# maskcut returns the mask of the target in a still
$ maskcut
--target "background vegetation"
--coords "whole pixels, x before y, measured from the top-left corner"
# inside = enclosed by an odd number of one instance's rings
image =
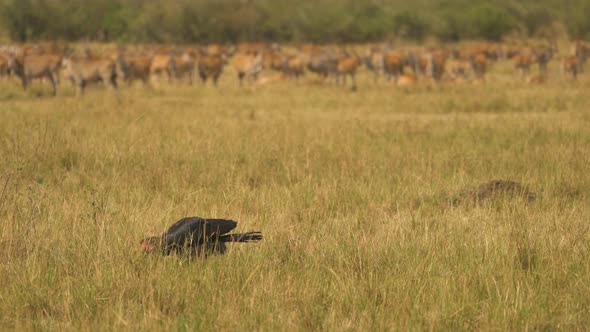
[[[290,1],[262,0],[174,0],[104,0],[98,1],[76,0],[0,0],[0,29],[6,38],[18,41],[27,41],[45,39],[160,42],[189,43],[194,42],[231,42],[248,40],[289,41],[360,42],[400,38],[419,41],[429,36],[443,40],[476,39],[497,40],[505,36],[535,37],[550,38],[567,35],[572,38],[590,38],[590,3],[585,0],[490,0],[396,1],[370,0],[365,1],[347,0],[312,0]]]
[[[441,330],[585,330],[590,324],[590,130],[590,82],[585,74],[575,83],[557,76],[559,62],[553,62],[549,83],[534,87],[515,80],[510,63],[495,63],[485,85],[421,85],[404,90],[382,83],[374,84],[368,72],[359,73],[359,90],[354,94],[342,86],[285,81],[253,89],[240,89],[230,66],[224,72],[218,90],[211,86],[162,83],[161,89],[147,89],[138,84],[115,92],[92,86],[83,98],[75,98],[73,87],[64,79],[56,98],[50,98],[48,83],[36,81],[27,93],[13,79],[0,80],[0,329],[35,330],[207,330],[326,331]],[[178,257],[143,256],[138,249],[139,239],[162,232],[173,222],[186,215],[236,218],[240,230],[262,230],[266,238],[258,244],[233,245],[227,255],[189,262]],[[444,206],[438,199],[497,177],[522,181],[538,195],[530,204],[519,198],[503,197],[477,205]]]

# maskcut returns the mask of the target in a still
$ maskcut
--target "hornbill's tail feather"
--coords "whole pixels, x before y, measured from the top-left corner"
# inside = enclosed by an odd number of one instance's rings
[[[257,231],[253,232],[241,233],[222,235],[219,239],[220,241],[227,242],[256,242],[260,241],[263,237],[261,232]]]

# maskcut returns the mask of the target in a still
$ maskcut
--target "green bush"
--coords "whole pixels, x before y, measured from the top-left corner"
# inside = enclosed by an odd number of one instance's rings
[[[6,30],[8,30],[10,37],[15,40],[27,40],[39,36],[43,33],[43,27],[49,24],[45,21],[46,16],[40,14],[40,4],[32,0],[12,0],[10,1],[5,1],[2,11],[1,20]]]
[[[455,11],[449,10],[447,11],[442,11],[437,21],[436,20],[436,25],[432,27],[432,31],[433,35],[443,41],[458,41],[466,36],[466,28],[467,22],[464,17]]]
[[[498,41],[506,34],[515,29],[516,25],[507,12],[500,8],[485,4],[474,8],[468,12],[467,16],[469,23],[469,36],[475,38],[481,38],[489,40]]]
[[[425,38],[429,31],[429,25],[422,17],[417,14],[413,12],[406,11],[396,15],[393,18],[393,28],[397,36],[408,39],[415,40],[419,41]]]
[[[539,36],[545,33],[545,32],[550,26],[554,22],[554,17],[552,13],[548,8],[544,7],[536,7],[538,8],[533,8],[522,15],[521,21],[524,26],[526,33],[530,36]]]
[[[518,30],[532,36],[542,35],[556,22],[562,22],[572,37],[579,38],[588,37],[590,33],[590,20],[586,19],[590,8],[586,0],[570,0],[567,7],[557,0],[524,0],[517,3],[509,0],[454,0],[402,2],[375,2],[347,0],[304,0],[287,2],[272,0],[93,0],[0,0],[0,36],[7,36],[16,41],[30,41],[46,39],[80,40],[80,39],[149,42],[202,43],[215,41],[228,42],[263,40],[273,41],[353,42],[376,41],[393,37],[419,41],[431,35],[443,40],[478,39],[499,40],[507,34]]]
[[[590,4],[585,4],[577,8],[577,10],[573,10],[570,12],[569,19],[565,23],[568,32],[571,37],[577,39],[586,39],[590,38],[590,17],[589,19]]]

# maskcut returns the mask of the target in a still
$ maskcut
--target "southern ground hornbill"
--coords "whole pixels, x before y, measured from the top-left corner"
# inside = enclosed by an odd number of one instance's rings
[[[254,232],[226,234],[237,227],[237,222],[232,220],[218,219],[206,219],[198,217],[187,217],[178,221],[173,225],[161,236],[151,237],[141,240],[141,247],[145,253],[157,252],[167,255],[175,253],[194,255],[205,255],[213,253],[218,253],[223,254],[226,250],[226,242],[256,242],[262,239],[262,235],[259,231]]]

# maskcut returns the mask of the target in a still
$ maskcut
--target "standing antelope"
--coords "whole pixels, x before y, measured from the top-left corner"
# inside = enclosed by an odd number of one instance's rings
[[[369,71],[373,72],[374,79],[374,83],[377,83],[379,75],[384,74],[384,52],[378,47],[373,47],[366,51],[368,52],[362,57],[362,61],[366,67]]]
[[[535,61],[539,66],[539,71],[540,75],[545,76],[547,75],[547,70],[548,64],[553,57],[554,54],[558,51],[557,47],[555,43],[551,44],[553,45],[547,46],[535,47],[533,50],[533,57]]]
[[[150,74],[150,70],[152,58],[151,56],[122,56],[117,57],[117,63],[120,68],[122,79],[126,82],[128,86],[131,85],[134,80],[141,80],[144,86],[149,84]]]
[[[94,83],[101,82],[107,86],[112,86],[113,88],[117,88],[117,66],[116,61],[110,58],[96,58],[88,59],[67,57],[63,59],[63,66],[66,68],[67,74],[77,87],[76,94],[83,95],[86,86],[90,83]]]
[[[489,61],[487,57],[484,53],[476,53],[470,57],[470,61],[473,73],[475,77],[474,78],[478,80],[485,81],[485,74],[486,74]]]
[[[590,56],[590,42],[588,42],[580,40],[576,40],[573,45],[572,50],[573,55],[577,57],[579,65],[579,71],[581,72],[584,70],[585,64],[587,60]]]
[[[471,79],[472,75],[472,68],[470,62],[466,60],[460,59],[454,59],[449,62],[448,66],[448,70],[451,78],[455,79],[459,78],[463,80],[467,80]]]
[[[531,51],[529,48],[520,51],[512,57],[512,62],[513,60],[515,70],[519,73],[521,77],[525,77],[529,75],[530,71],[530,68],[534,61],[533,56]]]
[[[261,54],[264,52],[265,48],[265,44],[260,42],[243,42],[237,45],[237,52],[242,54],[255,55]]]
[[[562,58],[562,72],[566,75],[571,75],[572,79],[576,81],[577,77],[581,70],[581,65],[580,61],[578,57],[574,55],[570,56],[567,56]]]
[[[308,46],[309,50],[304,49],[304,52],[306,52],[308,59],[307,68],[308,70],[317,74],[324,80],[328,78],[330,74],[335,74],[338,60],[337,52],[333,49],[328,47],[324,48],[314,47]]]
[[[304,60],[299,56],[295,55],[290,57],[287,61],[285,73],[290,76],[294,76],[297,79],[304,74],[305,66]]]
[[[180,56],[174,57],[175,65],[174,64],[175,73],[175,77],[178,81],[184,77],[187,77],[190,85],[194,84],[193,83],[193,79],[195,75],[195,71],[196,63],[197,62],[195,53],[191,51],[184,51]]]
[[[447,58],[446,53],[442,50],[433,50],[425,53],[422,57],[422,61],[426,75],[437,81],[437,82],[441,80],[445,72],[445,66]]]
[[[246,77],[250,77],[254,81],[256,81],[257,77],[263,66],[263,61],[262,54],[260,53],[256,55],[243,53],[239,53],[234,56],[233,65],[237,73],[240,85],[241,87],[243,84],[243,79]]]
[[[58,55],[45,54],[41,55],[9,55],[7,61],[7,67],[10,71],[21,79],[22,85],[25,91],[28,87],[31,80],[37,78],[47,78],[50,82],[52,86],[52,95],[55,96],[57,92],[57,85],[59,81],[59,70],[61,66],[62,57]]]
[[[270,50],[272,51],[265,52],[263,56],[265,69],[266,68],[282,72],[286,71],[287,65],[289,58],[288,56],[278,51]]]
[[[211,78],[215,87],[217,85],[218,79],[222,73],[224,64],[224,60],[222,55],[218,54],[202,54],[198,59],[198,69],[199,75],[204,84],[208,80],[206,79]]]
[[[9,73],[9,63],[7,58],[0,53],[0,78],[2,78],[6,77]]]
[[[399,76],[403,74],[404,64],[404,60],[402,54],[397,51],[389,51],[384,54],[383,59],[383,67],[384,73],[388,78],[390,80],[396,82]]]
[[[152,59],[150,66],[150,76],[153,83],[157,86],[157,77],[163,74],[167,75],[168,82],[171,83],[175,76],[176,70],[176,62],[172,55],[168,54],[156,54]]]
[[[336,70],[337,80],[342,76],[342,83],[346,85],[346,77],[350,76],[352,81],[351,90],[355,92],[357,88],[355,76],[357,68],[358,68],[361,62],[359,57],[355,54],[352,55],[346,54],[339,58],[337,63]]]

